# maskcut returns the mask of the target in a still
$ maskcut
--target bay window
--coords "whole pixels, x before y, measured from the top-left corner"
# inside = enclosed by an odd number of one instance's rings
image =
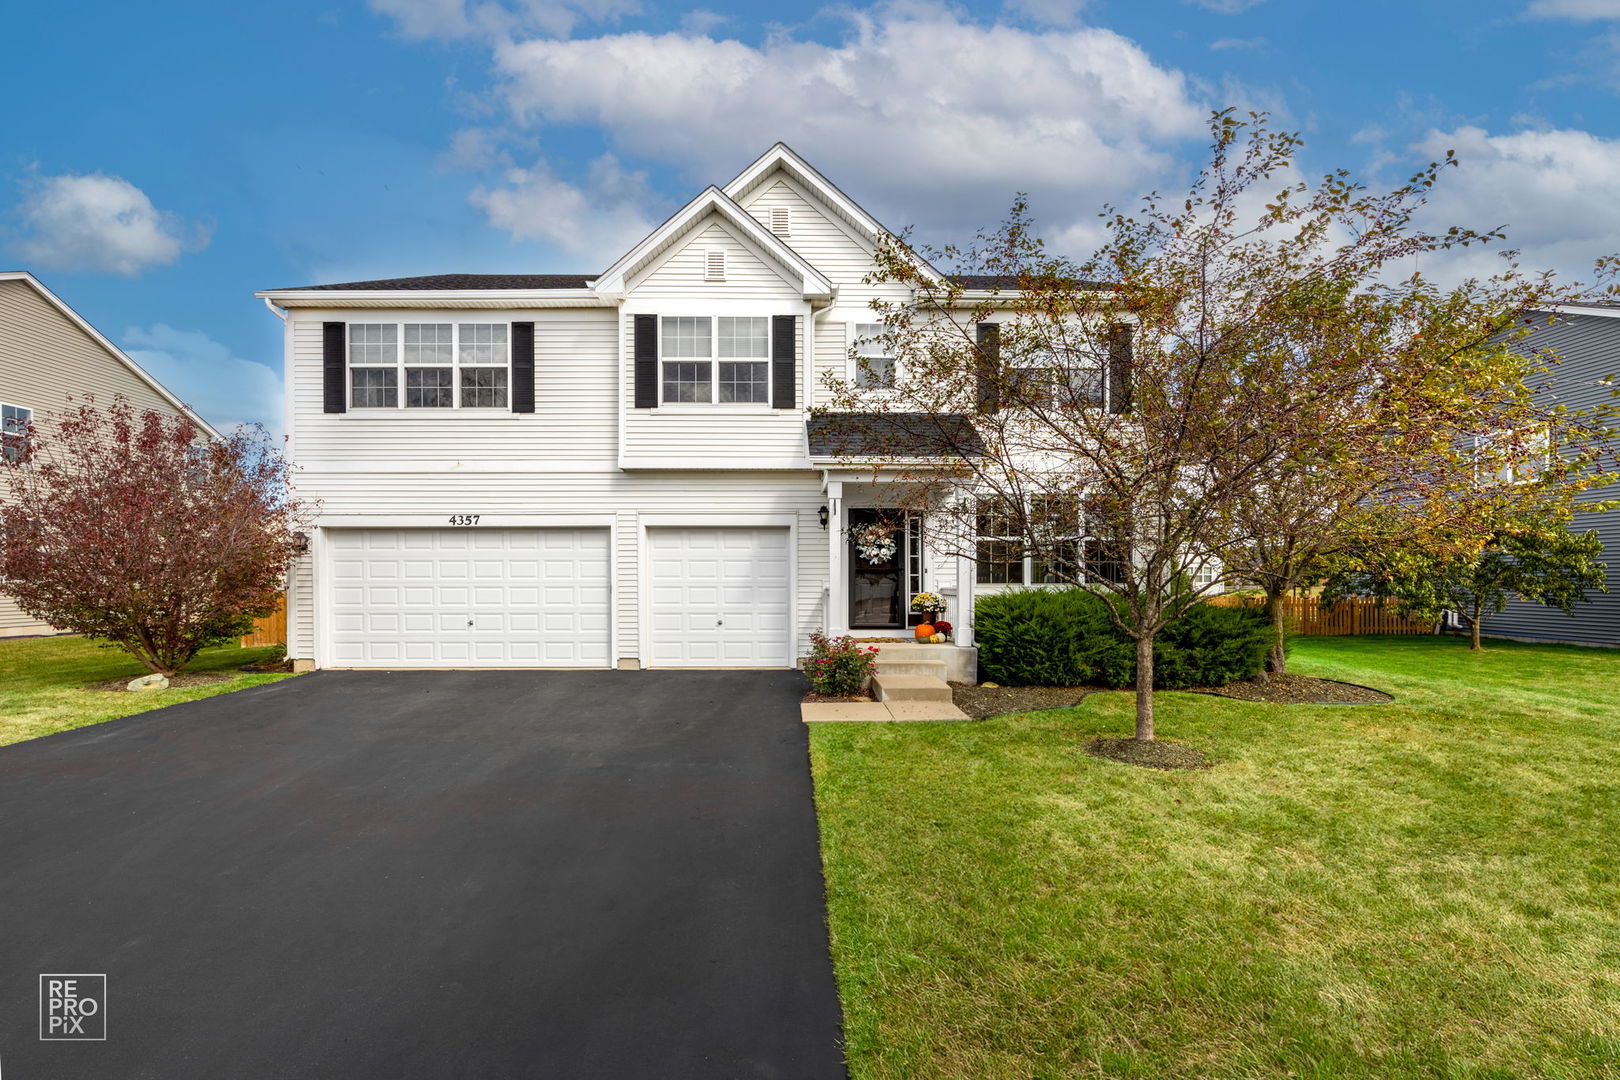
[[[350,323],[348,329],[350,407],[355,409],[438,408],[504,409],[508,407],[510,351],[508,326],[504,323]]]
[[[706,404],[763,403],[770,402],[770,318],[765,316],[663,316],[660,324],[661,402]]]

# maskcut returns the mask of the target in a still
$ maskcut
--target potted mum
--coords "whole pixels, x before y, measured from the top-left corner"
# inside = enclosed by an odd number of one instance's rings
[[[915,637],[918,642],[925,642],[931,639],[937,631],[934,625],[934,618],[946,610],[946,602],[940,595],[932,592],[920,592],[912,598],[910,606],[912,612],[921,614],[924,621],[915,628]]]

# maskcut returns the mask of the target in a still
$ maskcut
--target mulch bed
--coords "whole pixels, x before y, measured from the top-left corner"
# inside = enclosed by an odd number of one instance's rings
[[[858,695],[847,697],[843,697],[832,695],[821,694],[811,690],[801,699],[803,703],[829,703],[870,702],[874,700],[870,695]]]
[[[291,673],[293,669],[293,663],[290,659],[278,663],[258,664],[250,664],[242,665],[238,670],[247,673]]]
[[[1023,686],[1019,687],[981,686],[952,682],[951,686],[953,702],[959,709],[976,719],[983,719],[994,716],[1069,707],[1079,704],[1094,688],[1076,687]]]
[[[228,674],[210,673],[187,674],[183,673],[170,677],[169,688],[184,687],[215,684],[229,681],[234,677]],[[106,692],[129,692],[127,683],[140,676],[130,676],[125,678],[103,681],[84,686],[86,690]],[[140,691],[140,693],[152,693],[161,691]]]
[[[1142,742],[1130,737],[1095,736],[1084,744],[1085,751],[1093,756],[1121,763],[1162,770],[1193,770],[1211,768],[1213,763],[1200,751],[1184,744],[1164,739]]]
[[[1267,682],[1247,681],[1233,683],[1223,687],[1201,688],[1191,691],[1248,701],[1284,704],[1386,704],[1394,700],[1393,696],[1378,690],[1354,684],[1293,674],[1272,674]]]

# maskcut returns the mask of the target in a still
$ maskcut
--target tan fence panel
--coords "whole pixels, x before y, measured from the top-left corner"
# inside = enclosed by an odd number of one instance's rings
[[[1303,636],[1392,635],[1415,635],[1433,633],[1433,624],[1410,620],[1384,607],[1376,600],[1368,598],[1347,599],[1327,608],[1322,607],[1315,596],[1293,597],[1283,599],[1283,611],[1292,631]],[[1233,595],[1214,597],[1208,602],[1222,606],[1258,606],[1263,604],[1263,598]]]
[[[287,623],[285,607],[285,594],[278,601],[276,611],[269,616],[256,620],[252,631],[241,639],[241,647],[257,647],[286,644],[287,635]]]

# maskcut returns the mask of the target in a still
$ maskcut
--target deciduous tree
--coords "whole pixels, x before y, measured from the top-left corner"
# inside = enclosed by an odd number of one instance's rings
[[[0,566],[5,589],[25,612],[51,625],[116,644],[157,674],[175,675],[204,647],[234,638],[275,609],[288,566],[300,548],[303,510],[289,493],[289,466],[261,428],[249,428],[215,439],[190,417],[137,410],[121,397],[104,408],[86,400],[28,431],[24,451],[4,463],[4,528],[0,538]]]

